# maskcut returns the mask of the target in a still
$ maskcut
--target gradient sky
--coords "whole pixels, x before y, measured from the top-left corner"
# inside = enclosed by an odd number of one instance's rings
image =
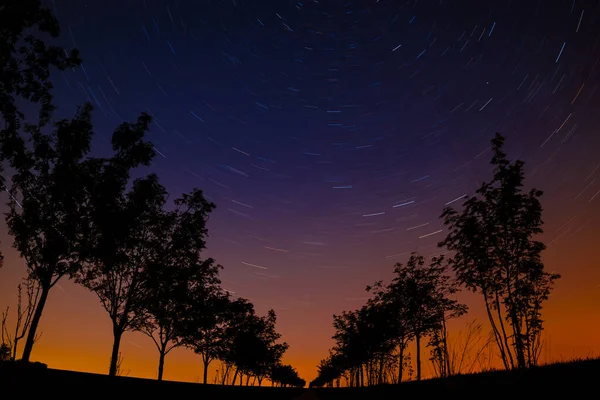
[[[151,168],[174,196],[198,186],[218,205],[209,222],[210,238],[207,253],[224,266],[223,287],[251,300],[262,314],[274,307],[278,316],[278,328],[291,347],[286,357],[307,381],[315,377],[315,366],[331,346],[332,314],[362,306],[366,296],[363,288],[377,279],[389,279],[395,262],[404,262],[412,250],[430,256],[445,233],[439,217],[444,205],[474,190],[489,174],[489,142],[497,130],[506,136],[509,156],[526,161],[527,185],[544,190],[546,267],[563,275],[545,309],[549,359],[570,358],[600,351],[600,270],[596,252],[600,239],[597,225],[600,214],[599,49],[600,13],[597,1],[476,1],[456,0],[288,1],[116,0],[86,1],[55,0],[44,3],[56,12],[63,31],[61,44],[81,50],[83,67],[53,75],[59,116],[71,116],[77,105],[89,100],[95,107],[96,154],[104,154],[113,128],[145,111],[155,116],[150,135],[159,153]],[[112,341],[109,318],[94,295],[64,279],[51,293],[39,328],[43,334],[31,357],[52,367],[107,373]],[[151,341],[140,334],[127,333],[123,340],[124,367],[132,376],[155,377],[158,354]],[[6,257],[0,276],[0,306],[15,304],[15,286],[26,271],[2,225],[2,248]],[[200,357],[180,348],[167,357],[164,379],[195,380],[202,374]],[[474,317],[485,323],[479,298],[462,294],[472,311],[455,329]]]

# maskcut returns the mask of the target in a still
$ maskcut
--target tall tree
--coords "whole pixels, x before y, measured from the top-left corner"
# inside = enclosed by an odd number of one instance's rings
[[[164,188],[158,183],[156,176],[152,176],[136,181],[130,191],[126,192],[130,179],[131,171],[136,167],[149,165],[155,155],[154,146],[144,139],[151,119],[147,114],[142,113],[135,123],[123,123],[114,131],[111,141],[114,154],[111,158],[94,159],[85,165],[86,174],[92,177],[86,188],[84,224],[86,229],[79,256],[83,266],[76,276],[76,281],[96,293],[111,317],[114,340],[109,373],[113,375],[117,373],[120,339],[125,329],[139,328],[142,316],[138,313],[143,293],[139,293],[140,278],[144,276],[135,263],[143,262],[144,266],[152,260],[149,256],[149,249],[156,248],[155,242],[140,240],[146,232],[153,239],[158,235],[156,228],[165,196]],[[138,249],[135,245],[146,246]]]
[[[539,199],[543,192],[533,189],[528,192],[523,191],[524,173],[524,163],[519,160],[510,162],[503,151],[504,139],[499,133],[492,141],[492,155],[493,176],[489,182],[484,182],[474,195],[466,200],[460,212],[449,207],[444,210],[442,217],[448,229],[448,235],[439,245],[455,253],[450,262],[459,282],[469,290],[482,295],[488,316],[505,368],[521,368],[536,364],[539,354],[540,337],[543,327],[541,313],[543,302],[548,299],[555,281],[561,276],[546,271],[541,260],[541,254],[545,247],[543,243],[535,240],[535,236],[542,233],[542,207]]]
[[[234,327],[234,331],[230,333],[231,340],[229,343],[229,354],[230,360],[236,365],[236,373],[245,374],[247,378],[246,384],[248,384],[251,376],[256,376],[261,383],[264,377],[268,375],[270,368],[278,363],[288,347],[287,343],[277,343],[281,336],[275,329],[276,315],[274,310],[269,310],[266,316],[257,316],[254,310],[243,319],[242,324]]]
[[[398,359],[397,382],[401,384],[403,377],[406,351],[410,342],[414,339],[414,332],[411,328],[409,319],[410,313],[408,293],[400,288],[396,281],[385,287],[380,280],[373,285],[367,287],[367,292],[372,292],[374,296],[369,301],[370,306],[379,308],[386,317],[386,322],[382,324],[387,331],[389,336],[390,344],[396,346],[398,351]]]
[[[399,294],[391,297],[397,297],[403,301],[405,323],[407,324],[415,339],[416,349],[416,376],[417,380],[421,380],[421,339],[433,330],[438,322],[438,318],[435,301],[435,288],[434,277],[431,271],[425,263],[424,257],[413,252],[411,256],[406,264],[396,264],[394,271],[395,276],[390,285],[389,291]]]
[[[16,101],[20,99],[39,105],[39,123],[42,127],[49,122],[53,111],[50,74],[53,67],[62,70],[79,65],[80,61],[77,50],[73,50],[69,53],[62,47],[48,44],[33,33],[46,34],[55,39],[60,35],[60,28],[57,20],[50,10],[42,6],[39,0],[4,1],[0,6],[0,116],[4,121],[4,126],[0,134],[0,155],[3,160],[10,159],[15,145],[19,145],[18,134],[24,114],[17,106]]]
[[[362,375],[362,366],[363,362],[366,358],[366,352],[360,339],[359,324],[359,316],[358,311],[345,312],[345,311],[340,314],[333,316],[333,325],[335,332],[332,338],[335,340],[334,354],[341,356],[335,359],[337,361],[343,361],[344,365],[343,370],[349,370],[351,379],[350,386],[361,386],[360,378]]]
[[[468,307],[454,298],[455,294],[459,292],[460,288],[458,282],[448,275],[449,266],[447,260],[442,256],[432,257],[427,269],[428,275],[428,279],[431,285],[432,289],[429,306],[434,317],[432,328],[429,333],[429,337],[428,346],[431,347],[431,359],[439,377],[445,377],[453,374],[448,346],[447,320],[458,318],[467,313]]]
[[[158,380],[162,380],[165,356],[174,348],[183,344],[178,338],[178,326],[188,313],[219,291],[218,273],[220,266],[216,265],[212,259],[202,260],[201,253],[206,246],[205,239],[207,234],[206,223],[214,205],[206,200],[200,190],[196,189],[190,194],[185,194],[174,202],[176,208],[172,211],[165,211],[159,218],[159,231],[162,238],[155,243],[156,258],[148,264],[144,281],[145,287],[144,292],[146,296],[142,304],[148,317],[147,323],[142,325],[141,331],[152,339],[159,352]]]
[[[149,266],[157,259],[158,243],[162,240],[160,218],[167,194],[163,186],[159,183],[156,175],[152,174],[135,180],[130,191],[121,195],[111,204],[107,204],[110,208],[109,213],[102,221],[94,220],[96,229],[92,230],[92,236],[96,241],[84,266],[80,280],[88,289],[96,293],[112,322],[113,342],[109,372],[110,377],[116,375],[120,344],[122,336],[126,331],[140,330],[148,318],[144,301],[148,298],[146,280]],[[105,206],[97,205],[95,209]]]
[[[233,325],[237,325],[242,318],[249,312],[251,304],[244,300],[231,300],[228,294],[215,286],[208,285],[200,287],[192,294],[193,298],[188,309],[182,313],[177,329],[178,339],[187,347],[191,349],[197,354],[201,355],[203,363],[203,384],[208,383],[208,372],[210,364],[216,359],[223,358],[225,343],[228,339],[228,333]],[[226,377],[228,371],[223,374]]]
[[[13,245],[25,260],[28,270],[29,278],[37,281],[40,288],[40,294],[30,325],[22,357],[24,361],[29,361],[39,323],[51,288],[63,277],[73,273],[79,268],[78,245],[84,235],[84,227],[82,221],[85,198],[85,188],[89,183],[90,177],[86,172],[86,166],[92,135],[91,106],[87,105],[80,109],[72,120],[62,120],[54,124],[54,129],[49,133],[43,133],[39,125],[29,125],[25,126],[26,138],[22,136],[15,137],[10,158],[14,173],[11,179],[9,212],[5,214],[9,232],[14,237]]]

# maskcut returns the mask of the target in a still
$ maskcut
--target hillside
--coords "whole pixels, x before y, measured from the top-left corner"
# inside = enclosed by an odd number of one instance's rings
[[[506,396],[519,398],[565,395],[574,396],[597,392],[597,380],[600,375],[600,358],[554,364],[523,371],[498,371],[452,377],[445,379],[433,379],[420,382],[407,382],[400,385],[387,385],[376,387],[354,388],[326,388],[306,389],[209,385],[164,381],[127,377],[109,377],[105,375],[41,368],[0,368],[0,384],[2,396],[10,395],[14,398],[27,393],[27,398],[59,395],[63,398],[85,398],[89,396],[121,399],[142,396],[178,398],[182,396],[192,396],[203,400],[222,399],[246,399],[285,400],[299,399],[326,400],[392,399],[410,396],[424,398],[443,397],[447,398],[478,399],[485,397],[500,398]]]
[[[597,393],[597,381],[600,374],[600,359],[591,359],[551,364],[523,371],[496,371],[466,375],[461,375],[443,379],[432,379],[419,382],[413,381],[404,383],[400,385],[385,385],[376,387],[354,388],[320,388],[312,390],[318,399],[325,400],[380,399],[395,399],[407,396],[418,396],[424,398],[444,397],[448,398],[479,399],[483,397],[491,397],[496,398],[507,397],[526,398],[530,396],[548,396],[567,395],[571,396],[580,394]]]
[[[150,396],[146,398],[177,398],[181,396],[192,396],[201,400],[224,399],[241,399],[246,398],[272,400],[291,400],[303,394],[305,389],[211,385],[206,385],[195,383],[164,381],[160,382],[155,380],[129,377],[110,377],[105,375],[45,368],[0,368],[0,398],[16,398],[20,393],[26,395],[26,399],[32,396],[51,396],[58,395],[62,398],[86,398],[90,396],[96,398],[110,398],[114,399],[137,398],[141,396]],[[12,397],[3,397],[10,394]]]

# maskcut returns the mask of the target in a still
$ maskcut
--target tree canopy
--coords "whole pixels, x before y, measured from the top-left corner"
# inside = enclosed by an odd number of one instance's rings
[[[159,351],[159,360],[158,379],[162,380],[165,356],[174,348],[184,344],[178,337],[180,322],[185,319],[186,313],[195,312],[205,304],[209,303],[221,293],[218,275],[221,266],[215,264],[213,259],[202,260],[201,253],[205,249],[206,224],[209,213],[215,205],[206,201],[201,191],[196,189],[190,194],[185,194],[175,201],[175,209],[171,211],[163,211],[156,222],[161,236],[155,243],[155,257],[148,265],[145,271],[143,309],[145,320],[140,330],[151,338]],[[208,309],[206,313],[215,313],[216,309]]]
[[[491,180],[482,184],[475,194],[467,199],[461,211],[447,207],[441,216],[448,229],[448,236],[440,243],[455,254],[449,261],[459,283],[467,289],[482,295],[493,332],[504,364],[506,368],[523,367],[536,365],[539,355],[542,326],[541,312],[543,303],[548,298],[554,283],[561,276],[545,271],[540,255],[546,246],[534,238],[542,232],[542,207],[539,199],[543,192],[534,188],[526,193],[523,189],[525,175],[523,161],[510,162],[503,150],[504,138],[498,133],[492,141],[492,155],[493,176]],[[507,332],[506,322],[513,334]]]
[[[20,136],[15,139],[15,146],[10,158],[14,173],[11,178],[9,211],[6,215],[6,221],[10,232],[14,240],[13,245],[25,260],[31,278],[37,280],[41,288],[41,293],[31,323],[22,358],[28,360],[33,346],[36,330],[50,290],[62,277],[76,272],[80,265],[79,256],[80,245],[85,233],[82,221],[84,215],[86,192],[90,177],[85,173],[92,136],[91,106],[87,105],[80,109],[72,120],[62,120],[55,123],[54,128],[50,133],[44,133],[37,124],[25,126],[26,137]]]
[[[50,10],[42,6],[39,0],[6,1],[0,8],[0,116],[5,122],[4,127],[0,132],[0,159],[10,159],[13,151],[18,150],[18,133],[25,115],[17,106],[17,100],[21,99],[39,106],[39,125],[44,127],[50,120],[54,107],[52,103],[52,86],[50,75],[53,68],[60,70],[75,67],[81,63],[77,50],[73,50],[69,53],[62,47],[49,44],[39,37],[47,34],[52,38],[57,38],[60,34],[60,28],[57,20]]]

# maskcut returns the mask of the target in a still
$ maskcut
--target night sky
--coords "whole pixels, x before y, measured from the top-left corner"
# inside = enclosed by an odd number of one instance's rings
[[[55,0],[44,3],[56,13],[63,30],[60,43],[81,50],[82,68],[53,74],[59,116],[72,116],[77,106],[89,100],[95,107],[96,154],[107,154],[110,133],[120,122],[133,121],[143,110],[154,116],[150,135],[158,154],[152,166],[140,173],[157,172],[173,197],[197,187],[218,205],[209,222],[210,238],[206,254],[224,266],[222,287],[252,301],[261,314],[273,307],[278,315],[278,328],[291,347],[286,357],[307,381],[315,377],[315,366],[332,344],[332,314],[362,306],[366,297],[363,287],[377,280],[390,278],[395,262],[405,262],[412,250],[431,256],[445,233],[439,217],[445,204],[460,206],[460,199],[490,177],[490,141],[496,131],[506,136],[508,156],[526,161],[527,186],[543,189],[547,270],[563,273],[545,313],[548,334],[547,358],[583,356],[600,350],[600,270],[597,259],[600,194],[599,119],[600,8],[597,1],[480,1],[455,0],[291,1],[114,0],[86,1]],[[107,373],[112,339],[109,318],[94,295],[64,279],[52,292],[39,329],[44,332],[32,355],[52,367]],[[140,334],[127,333],[123,340],[124,367],[134,376],[155,377],[158,354],[151,341]],[[16,284],[24,272],[24,264],[10,247],[11,239],[4,234],[2,245],[6,258],[0,277],[0,304],[14,303]],[[190,351],[176,350],[166,358],[165,379],[192,380],[201,375],[201,359]],[[453,325],[458,329],[475,317],[486,323],[479,298],[464,294],[472,313]]]

